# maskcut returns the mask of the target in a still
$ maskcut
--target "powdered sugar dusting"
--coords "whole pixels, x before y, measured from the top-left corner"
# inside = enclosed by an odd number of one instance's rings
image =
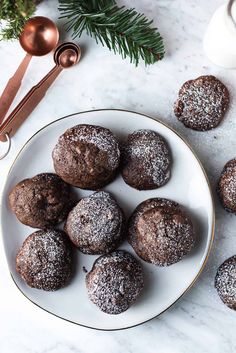
[[[136,300],[144,286],[144,282],[142,268],[136,259],[130,254],[124,251],[115,251],[113,253],[99,257],[95,262],[91,271],[86,275],[86,282],[89,298],[95,304],[103,311],[109,314],[118,314],[123,312],[129,308]]]
[[[134,184],[140,184],[140,189],[159,187],[166,183],[170,177],[170,164],[171,162],[169,149],[164,139],[156,132],[149,130],[138,130],[128,136],[127,143],[123,145],[124,159],[124,167],[122,172],[126,182],[132,186]],[[131,180],[137,178],[140,180],[138,181]],[[146,183],[147,187],[144,187]]]
[[[223,206],[228,212],[232,212],[236,214],[236,159],[233,159],[226,163],[226,164],[221,174],[221,176],[218,185],[218,192]]]
[[[222,119],[229,105],[229,92],[222,82],[217,79],[213,76],[201,76],[196,79],[185,82],[179,92],[179,97],[174,106],[174,111],[179,120],[185,124],[188,127],[196,130],[203,131],[209,130],[216,127]]]
[[[221,299],[226,305],[232,309],[236,310],[236,255],[235,255],[225,261],[219,268],[216,275],[215,282],[215,286],[219,295]]]
[[[134,212],[129,222],[128,236],[128,240],[138,255],[146,261],[159,266],[168,266],[181,260],[192,248],[195,242],[195,239],[191,220],[177,203],[170,200],[156,198],[147,200],[140,204]]]
[[[39,289],[42,289],[48,291],[52,291],[60,288],[64,286],[70,277],[71,273],[72,259],[71,247],[65,235],[61,231],[50,230],[44,231],[40,230],[27,237],[17,255],[16,260],[16,269],[29,286]]]
[[[124,219],[123,213],[113,197],[108,192],[103,191],[92,194],[91,196],[82,199],[74,208],[69,215],[66,223],[65,230],[75,245],[83,252],[89,254],[102,254],[114,250],[118,245],[123,237]]]

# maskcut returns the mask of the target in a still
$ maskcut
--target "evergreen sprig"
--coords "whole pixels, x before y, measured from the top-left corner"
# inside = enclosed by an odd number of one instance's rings
[[[8,0],[0,0],[0,40],[6,40],[18,38],[24,24],[27,19],[34,13],[35,9],[35,5],[38,1],[26,0],[14,0],[16,1]]]
[[[119,8],[114,0],[92,0],[88,1],[80,0],[59,0],[59,9],[62,14],[60,18],[68,18],[67,30],[73,30],[73,38],[80,37],[84,31],[98,42],[101,42],[103,46],[105,45],[116,53],[120,53],[123,58],[130,57],[130,61],[137,65],[142,58],[146,65],[154,63],[163,58],[165,53],[163,40],[157,29],[152,27],[153,21],[149,20],[142,14],[137,13],[135,9],[128,9],[123,6]]]

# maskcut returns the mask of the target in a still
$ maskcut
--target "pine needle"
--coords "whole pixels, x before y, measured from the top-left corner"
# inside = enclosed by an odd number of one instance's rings
[[[67,18],[67,30],[73,30],[73,38],[80,37],[84,31],[90,36],[95,38],[96,42],[108,47],[108,49],[120,54],[124,58],[129,57],[131,62],[138,66],[141,58],[147,65],[152,64],[164,57],[165,50],[162,37],[156,28],[151,27],[153,22],[149,20],[142,14],[137,13],[135,9],[128,9],[123,6],[119,8],[114,0],[92,0],[88,1],[80,0],[59,0],[59,9],[62,14],[60,18]]]
[[[8,0],[0,0],[0,40],[4,40],[17,39],[22,30],[26,20],[32,15],[35,10],[35,5],[36,1],[28,0],[14,0],[16,1]]]

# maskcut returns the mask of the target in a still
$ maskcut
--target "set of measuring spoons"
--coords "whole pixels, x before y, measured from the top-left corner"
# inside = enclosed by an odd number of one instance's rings
[[[0,98],[0,141],[7,143],[6,151],[0,156],[0,160],[4,158],[9,153],[11,146],[11,138],[15,133],[23,122],[29,116],[45,95],[48,89],[59,75],[63,69],[69,68],[79,62],[81,55],[81,50],[79,46],[71,42],[66,42],[58,45],[59,37],[59,33],[57,27],[53,21],[45,17],[37,16],[27,21],[20,36],[19,40],[22,47],[26,53],[25,57],[14,74],[8,82]],[[14,109],[6,119],[4,119],[20,88],[23,77],[33,56],[42,56],[51,52],[54,49],[54,58],[55,66],[37,85],[33,86],[21,101]]]

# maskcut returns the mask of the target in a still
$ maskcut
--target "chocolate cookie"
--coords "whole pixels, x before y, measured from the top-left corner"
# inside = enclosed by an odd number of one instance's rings
[[[215,279],[215,286],[217,290],[219,296],[223,302],[225,304],[230,308],[234,310],[236,310],[236,255],[229,258],[219,267]]]
[[[65,219],[69,211],[72,207],[73,203],[71,196],[70,186],[63,181],[60,177],[55,174],[49,173],[43,173],[37,175],[32,178],[26,179],[18,183],[12,190],[9,195],[9,202],[11,210],[14,212],[19,221],[26,225],[36,228],[43,228],[41,229],[49,228],[59,223]]]
[[[213,76],[201,76],[196,79],[185,82],[179,92],[179,97],[174,106],[174,112],[179,121],[181,121],[185,126],[194,130],[205,131],[215,128],[222,120],[229,105],[229,92],[223,83]]]
[[[88,197],[81,199],[69,214],[65,226],[65,231],[68,235],[73,243],[79,248],[79,250],[86,254],[102,254],[110,252],[119,246],[124,237],[124,229],[125,221],[123,212],[113,197],[108,192],[103,191],[97,192]]]
[[[129,135],[127,141],[122,148],[122,175],[125,182],[129,185],[139,190],[145,190],[158,188],[165,184],[170,179],[170,170],[171,160],[169,148],[162,136],[155,132],[150,130],[138,130]]]
[[[27,237],[19,251],[16,257],[16,269],[22,278],[30,287],[40,289],[47,291],[54,291],[66,285],[71,276],[72,270],[72,249],[69,240],[63,232],[54,230],[39,230]]]
[[[159,266],[168,266],[181,260],[193,248],[195,241],[193,226],[191,220],[179,204],[170,200],[159,198],[153,198],[142,202],[135,210],[129,221],[128,230],[128,240],[139,257],[146,261]]]
[[[104,312],[108,314],[119,314],[127,310],[136,300],[142,291],[144,284],[143,271],[138,261],[130,254],[124,251],[115,251],[115,252],[99,257],[94,264],[91,271],[86,276],[86,283],[89,299]]]
[[[111,131],[105,128],[97,126],[84,124],[75,126],[69,129],[62,135],[60,137],[53,151],[52,156],[56,173],[64,180],[70,184],[85,189],[96,190],[108,184],[114,177],[118,168],[120,159],[120,154],[118,141]]]
[[[222,204],[225,209],[229,212],[236,214],[236,159],[233,159],[226,163],[224,167],[219,180],[217,190]]]

